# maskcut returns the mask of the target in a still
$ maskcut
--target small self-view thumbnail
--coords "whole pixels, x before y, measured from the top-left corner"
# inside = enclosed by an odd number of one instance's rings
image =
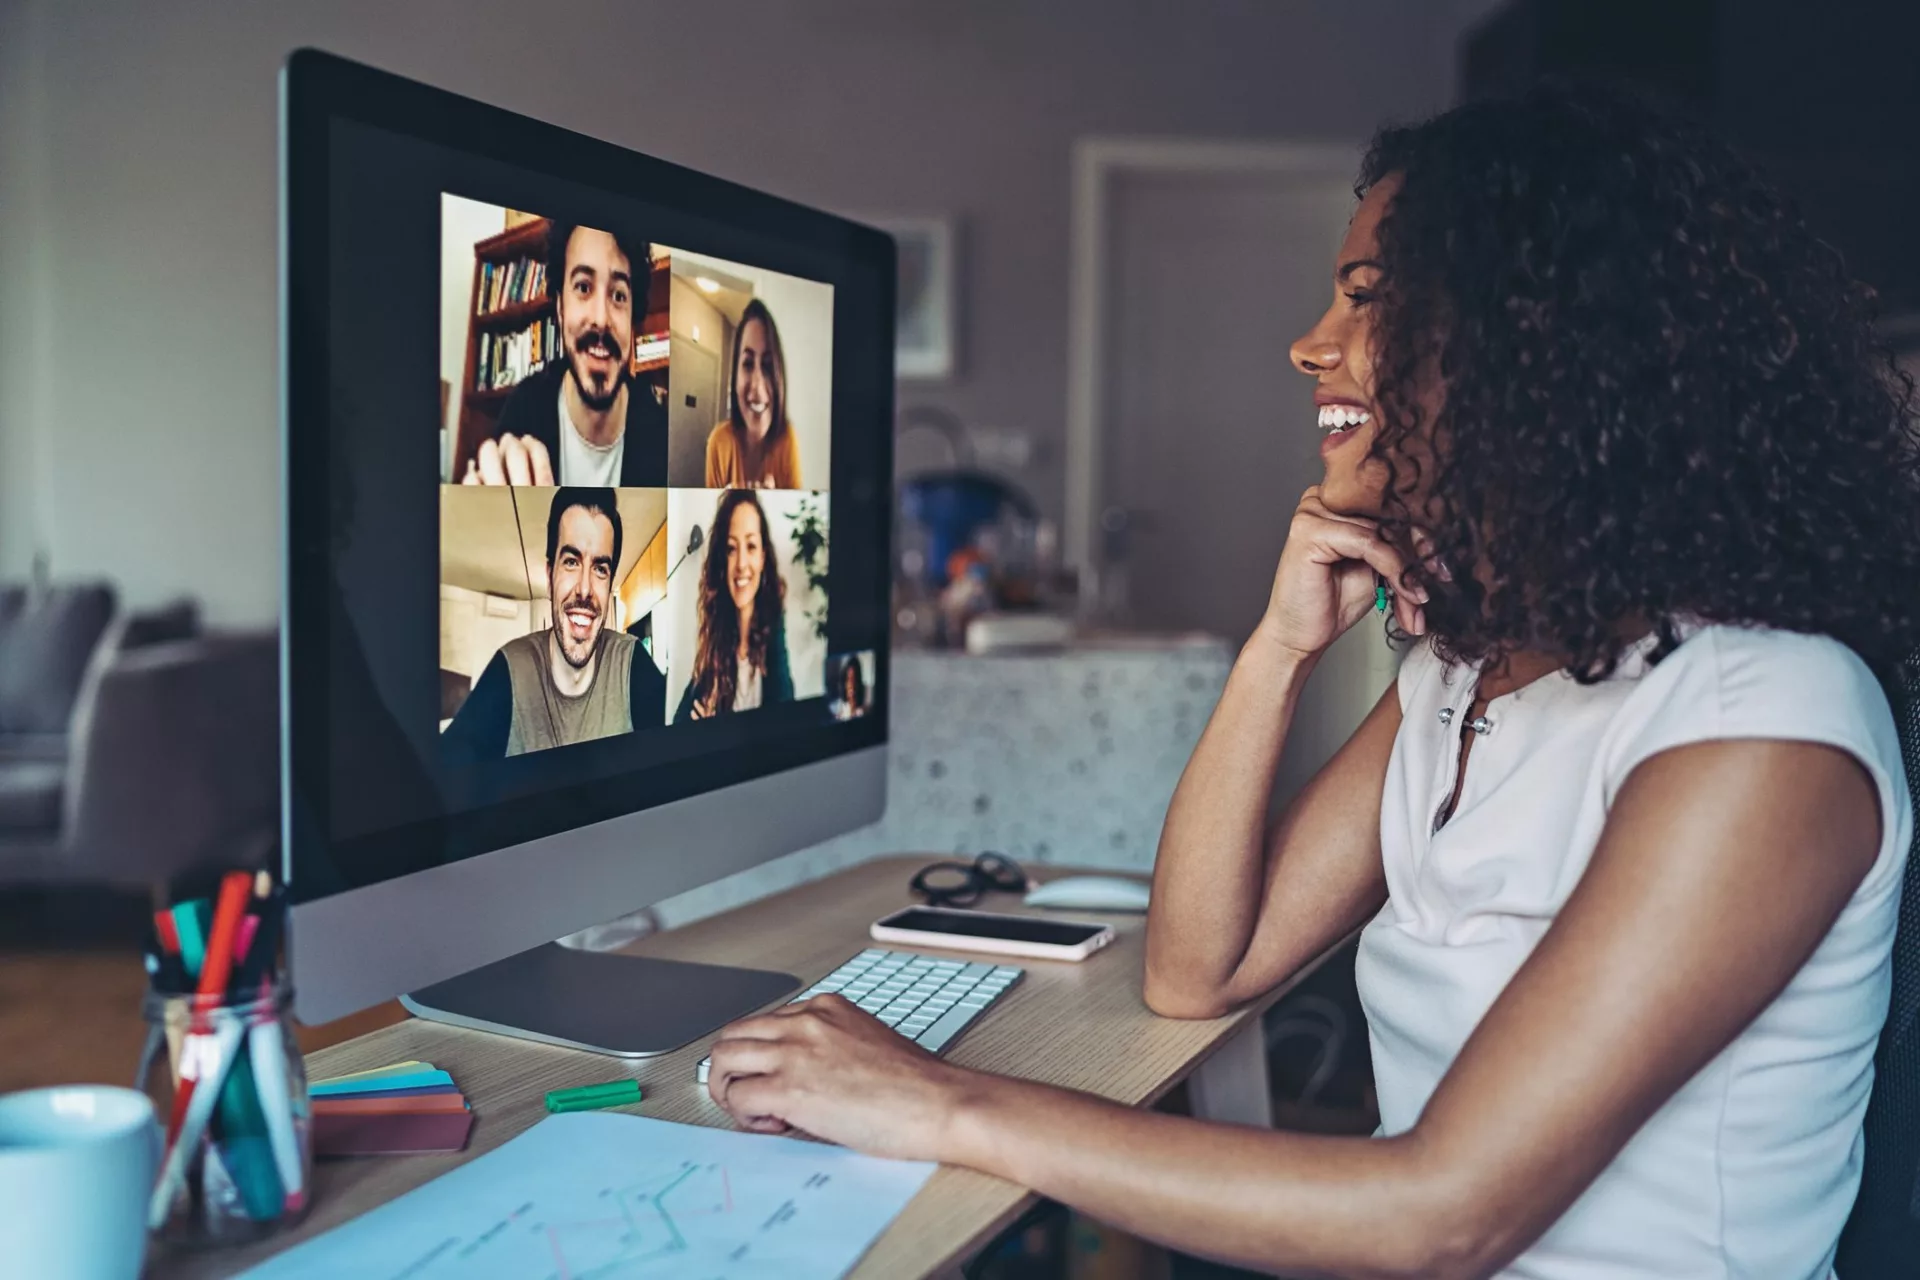
[[[845,721],[863,718],[871,708],[875,676],[875,653],[871,649],[834,655],[828,658],[826,683],[830,714],[835,720]]]

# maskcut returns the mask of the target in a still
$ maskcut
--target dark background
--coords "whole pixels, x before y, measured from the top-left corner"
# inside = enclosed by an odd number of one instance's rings
[[[1462,40],[1460,55],[1460,95],[1467,99],[1515,90],[1544,74],[1574,75],[1637,85],[1684,107],[1754,157],[1796,198],[1814,228],[1842,252],[1856,275],[1879,290],[1885,319],[1897,333],[1910,334],[1920,317],[1920,4],[1853,0],[1814,4],[1774,0],[1523,0],[1505,5]]]

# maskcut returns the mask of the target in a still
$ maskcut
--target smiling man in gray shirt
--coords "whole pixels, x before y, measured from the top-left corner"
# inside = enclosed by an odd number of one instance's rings
[[[665,679],[636,639],[608,625],[624,535],[613,489],[577,488],[557,489],[549,512],[546,553],[550,626],[502,645],[443,735],[443,748],[454,761],[493,759],[627,733],[639,727],[658,727],[664,724]]]

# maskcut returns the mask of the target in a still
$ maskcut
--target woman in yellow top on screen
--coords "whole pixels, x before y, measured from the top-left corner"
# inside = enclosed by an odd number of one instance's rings
[[[777,326],[766,304],[757,298],[749,301],[735,332],[729,419],[717,425],[707,439],[704,483],[709,488],[762,488],[797,489],[802,487],[800,461],[792,426],[786,416],[786,368]]]

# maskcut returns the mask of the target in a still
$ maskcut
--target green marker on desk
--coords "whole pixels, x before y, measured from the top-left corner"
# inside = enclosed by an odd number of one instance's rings
[[[552,1114],[635,1104],[641,1102],[643,1095],[638,1081],[628,1079],[570,1089],[551,1091],[545,1095],[545,1107]]]

